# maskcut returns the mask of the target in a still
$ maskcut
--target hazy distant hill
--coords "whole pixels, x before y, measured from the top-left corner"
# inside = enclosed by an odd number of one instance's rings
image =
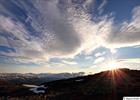
[[[42,73],[38,74],[28,73],[24,74],[18,73],[0,73],[0,81],[5,81],[15,84],[26,84],[24,83],[29,84],[40,84],[44,82],[47,82],[57,80],[71,78],[81,76],[85,75],[84,74],[83,72],[78,72],[80,73],[61,73],[57,74],[47,73]]]
[[[49,82],[44,83],[37,87],[35,87],[31,88],[22,86],[14,90],[13,93],[7,95],[16,97],[14,98],[18,97],[17,100],[20,100],[22,97],[22,100],[31,100],[29,99],[36,100],[122,100],[122,97],[125,96],[140,96],[140,71],[135,70],[123,69],[118,69],[120,70],[106,71],[102,72],[97,74],[86,76],[68,79],[55,81]],[[0,89],[1,92],[3,90],[1,89]],[[8,88],[7,91],[9,91]]]

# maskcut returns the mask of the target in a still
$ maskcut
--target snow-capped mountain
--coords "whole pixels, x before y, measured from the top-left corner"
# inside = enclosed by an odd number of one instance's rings
[[[21,83],[23,84],[24,83],[33,84],[31,83],[35,84],[39,84],[45,82],[47,82],[55,80],[64,79],[76,77],[81,76],[85,75],[84,74],[83,72],[78,72],[80,73],[61,73],[57,74],[47,73],[42,73],[38,74],[30,73],[23,74],[19,73],[0,73],[0,80],[4,80],[9,81],[15,83],[19,83],[17,84]]]

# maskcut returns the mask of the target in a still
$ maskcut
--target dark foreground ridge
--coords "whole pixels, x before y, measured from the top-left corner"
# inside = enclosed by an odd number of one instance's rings
[[[124,96],[140,96],[140,71],[136,70],[122,69],[116,69],[118,70],[106,71],[102,72],[97,74],[85,76],[74,78],[49,82],[44,83],[39,86],[32,87],[28,87],[21,85],[12,84],[4,82],[0,82],[0,95],[2,100],[8,100],[12,98],[12,99],[21,100],[122,100]]]

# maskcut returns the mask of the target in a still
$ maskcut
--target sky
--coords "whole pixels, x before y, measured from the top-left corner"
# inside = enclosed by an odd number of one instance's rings
[[[0,73],[6,72],[7,73],[47,73],[78,72],[94,73],[105,70],[120,67],[140,70],[140,0],[7,0],[0,0]]]

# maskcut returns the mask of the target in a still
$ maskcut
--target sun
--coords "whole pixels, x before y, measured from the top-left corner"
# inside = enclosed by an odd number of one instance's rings
[[[114,70],[119,68],[120,66],[120,65],[117,61],[113,60],[112,60],[108,62],[107,65],[107,69],[110,70]]]

